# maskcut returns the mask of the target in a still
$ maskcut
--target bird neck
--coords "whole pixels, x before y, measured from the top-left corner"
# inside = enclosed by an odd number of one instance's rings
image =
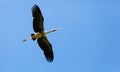
[[[59,29],[57,28],[55,29],[53,29],[46,32],[44,33],[46,34],[57,31]]]

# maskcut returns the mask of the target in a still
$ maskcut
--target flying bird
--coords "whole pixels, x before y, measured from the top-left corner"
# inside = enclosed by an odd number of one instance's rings
[[[44,19],[41,12],[40,8],[36,5],[35,4],[32,8],[33,23],[33,29],[35,33],[33,35],[32,33],[29,39],[33,40],[33,41],[37,40],[37,42],[40,47],[44,53],[45,57],[48,62],[53,62],[54,57],[54,53],[53,52],[51,43],[49,42],[46,36],[46,34],[57,31],[58,29],[58,28],[47,31],[44,31],[44,26],[43,25]],[[23,42],[27,41],[27,39],[24,39]]]

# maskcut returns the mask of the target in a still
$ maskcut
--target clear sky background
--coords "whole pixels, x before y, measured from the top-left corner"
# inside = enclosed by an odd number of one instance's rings
[[[0,0],[0,72],[120,72],[120,1],[118,0]],[[45,20],[44,19],[44,24],[45,30],[47,30],[58,27],[62,28],[58,31],[54,33],[48,34],[47,36],[53,47],[55,59],[54,59],[53,63],[48,63],[45,58],[42,51],[39,47],[36,41],[31,41],[31,40],[25,43],[22,43],[22,40],[29,37],[32,33],[34,33],[32,26],[32,16],[31,9],[34,4],[36,4],[40,7]]]

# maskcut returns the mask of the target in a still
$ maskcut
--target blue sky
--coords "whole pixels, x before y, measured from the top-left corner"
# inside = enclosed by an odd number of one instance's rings
[[[120,18],[120,1],[118,0],[0,0],[0,47],[0,72],[120,72]],[[32,26],[32,19],[31,9],[34,4],[36,4],[40,7],[45,20],[44,19],[44,24],[45,30],[47,30],[58,27],[62,28],[58,31],[54,33],[48,34],[47,36],[53,47],[55,58],[53,63],[49,63],[46,61],[41,49],[38,46],[36,41],[29,41],[25,43],[21,43],[24,38],[28,38],[31,34],[32,33],[34,33]]]

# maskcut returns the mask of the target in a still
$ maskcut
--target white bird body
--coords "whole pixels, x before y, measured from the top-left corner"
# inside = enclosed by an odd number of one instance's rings
[[[27,39],[25,39],[21,42],[26,42],[27,40],[31,40],[37,38],[41,38],[42,36],[43,35],[39,32],[36,32],[35,34]],[[45,36],[49,33],[54,32],[60,29],[61,28],[57,28],[47,31],[45,31],[43,36]]]

